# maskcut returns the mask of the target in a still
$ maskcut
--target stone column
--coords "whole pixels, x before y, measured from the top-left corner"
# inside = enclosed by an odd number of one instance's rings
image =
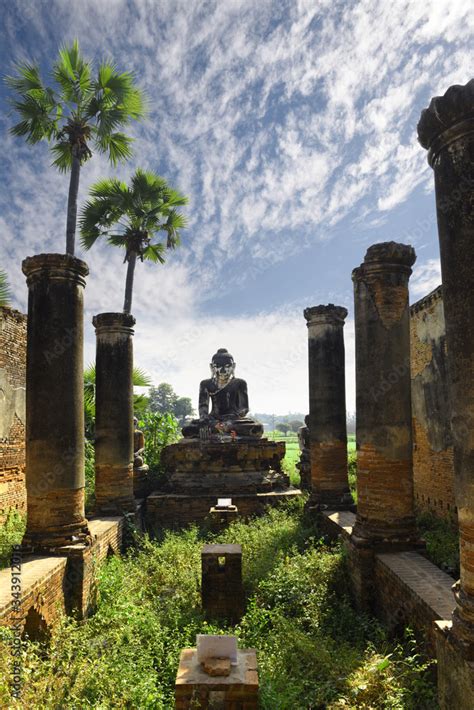
[[[457,606],[453,619],[453,633],[469,651],[474,661],[474,79],[466,85],[450,87],[444,96],[433,98],[428,109],[423,111],[418,126],[419,141],[428,151],[428,161],[434,171],[446,331],[448,368],[451,392],[452,428],[454,450],[455,492],[460,530],[461,578],[456,593]],[[474,702],[471,694],[467,702]]]
[[[345,387],[345,357],[343,329],[347,312],[346,308],[328,304],[305,309],[304,314],[308,328],[309,377],[309,427],[312,500],[316,503],[325,505],[334,509],[346,507],[353,503],[349,491],[347,469],[347,441]]]
[[[409,319],[408,282],[416,256],[413,247],[388,241],[368,248],[363,264],[353,272],[355,307],[356,385],[357,419],[356,423],[358,508],[354,533],[355,542],[361,538],[373,543],[409,543],[417,538],[415,527],[413,483]]]
[[[94,317],[93,321],[96,331],[96,415],[95,438],[96,511],[107,514],[119,514],[134,512],[135,508],[133,489],[133,389],[132,381],[133,363],[133,327],[135,320],[134,316],[121,313],[103,313]]]
[[[49,549],[85,539],[88,533],[84,509],[84,417],[83,394],[83,291],[88,270],[87,263],[69,255],[53,254],[42,254],[24,259],[22,267],[27,279],[28,295],[26,402],[26,458],[27,526],[24,543],[28,547]]]

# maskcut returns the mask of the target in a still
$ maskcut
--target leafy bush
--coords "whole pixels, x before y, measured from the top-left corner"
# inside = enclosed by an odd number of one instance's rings
[[[348,455],[348,477],[350,490],[352,494],[354,502],[357,503],[357,455],[356,451],[351,451]]]
[[[138,427],[143,431],[145,438],[145,447],[144,458],[149,467],[151,472],[158,475],[162,473],[161,458],[161,452],[164,447],[177,441],[180,433],[179,424],[176,418],[171,413],[161,414],[147,411],[139,421]]]
[[[459,532],[455,523],[441,519],[430,513],[424,513],[417,518],[417,524],[423,538],[426,542],[426,555],[432,562],[452,576],[457,579],[460,573],[459,546]]]
[[[11,556],[13,546],[21,543],[26,527],[26,517],[14,508],[10,508],[3,523],[0,526],[0,568],[9,567]]]
[[[93,443],[87,439],[85,441],[85,503],[86,511],[92,510],[95,502],[95,452]]]
[[[436,708],[435,687],[430,676],[430,667],[419,655],[411,638],[399,646],[388,641],[380,624],[369,617],[357,614],[349,604],[343,556],[339,547],[329,547],[318,541],[317,529],[305,515],[300,502],[286,508],[271,510],[267,516],[247,523],[237,522],[220,535],[206,536],[196,526],[179,533],[164,532],[160,545],[145,538],[138,541],[138,549],[123,558],[110,558],[99,571],[98,612],[84,623],[64,619],[53,631],[49,649],[25,640],[23,647],[24,684],[21,705],[11,700],[7,684],[11,663],[8,630],[0,630],[0,707],[67,708],[71,710],[122,708],[169,710],[174,707],[173,690],[180,649],[194,644],[196,633],[238,633],[240,646],[257,648],[262,710],[307,710],[319,708]],[[249,594],[247,611],[237,627],[207,623],[200,612],[200,552],[204,540],[240,542],[244,548],[244,582]]]

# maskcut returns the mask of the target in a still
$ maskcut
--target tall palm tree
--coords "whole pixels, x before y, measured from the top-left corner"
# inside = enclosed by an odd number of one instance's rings
[[[7,279],[7,276],[5,272],[0,270],[0,307],[9,305],[10,301],[10,291]]]
[[[110,244],[122,247],[126,249],[124,262],[128,262],[123,312],[129,314],[131,310],[134,272],[137,259],[165,263],[164,253],[167,248],[175,248],[179,243],[179,230],[187,225],[185,218],[176,208],[187,203],[187,198],[167,185],[166,180],[152,172],[137,169],[132,177],[130,186],[114,178],[102,180],[93,185],[90,190],[91,199],[85,204],[80,217],[81,243],[86,250],[90,249],[99,237],[104,236]],[[164,231],[166,235],[166,243],[162,243],[157,236],[159,231]]]
[[[11,104],[21,120],[10,129],[14,136],[25,136],[27,143],[34,144],[42,140],[49,141],[54,158],[53,164],[62,172],[70,171],[70,179],[67,212],[66,239],[66,253],[74,255],[77,211],[77,199],[81,166],[92,157],[92,149],[106,154],[114,167],[120,161],[130,157],[132,139],[119,130],[128,124],[130,120],[142,117],[145,111],[144,96],[135,84],[133,75],[129,72],[120,73],[115,64],[107,61],[100,64],[94,76],[92,65],[81,56],[78,43],[76,39],[71,46],[60,49],[58,58],[53,66],[52,77],[55,83],[55,88],[43,84],[38,65],[26,63],[16,65],[16,75],[6,77],[6,82],[16,95]]]

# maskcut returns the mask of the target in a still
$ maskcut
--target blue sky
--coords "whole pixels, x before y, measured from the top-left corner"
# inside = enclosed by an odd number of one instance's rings
[[[135,139],[133,160],[115,171],[97,154],[82,170],[80,198],[85,199],[88,186],[99,177],[115,174],[126,179],[137,165],[157,171],[190,197],[183,243],[164,266],[138,264],[133,309],[136,318],[135,361],[158,381],[169,381],[180,395],[191,396],[196,404],[199,380],[207,376],[210,356],[220,346],[233,352],[240,376],[248,380],[252,410],[280,413],[307,410],[307,331],[302,312],[305,306],[333,302],[349,308],[346,330],[348,410],[354,410],[354,366],[352,268],[360,263],[369,244],[392,239],[413,244],[418,254],[411,285],[411,300],[416,300],[440,283],[432,174],[415,134],[419,114],[432,96],[442,93],[453,83],[465,84],[473,75],[471,58],[473,22],[468,3],[456,0],[339,1],[223,0],[212,2],[133,0],[4,0],[1,4],[1,67],[8,72],[12,61],[35,60],[46,74],[61,44],[78,37],[84,54],[94,60],[113,58],[122,69],[133,70],[151,99],[148,120],[131,128]],[[64,252],[68,179],[52,169],[47,144],[30,147],[7,134],[12,121],[4,102],[0,125],[3,153],[0,204],[0,266],[7,271],[14,291],[14,305],[25,311],[27,292],[20,264],[24,257],[38,252]],[[121,309],[125,276],[122,252],[102,246],[86,255],[91,270],[85,294],[86,364],[94,358],[93,313]]]

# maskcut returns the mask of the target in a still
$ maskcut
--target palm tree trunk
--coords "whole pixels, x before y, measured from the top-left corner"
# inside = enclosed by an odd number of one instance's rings
[[[77,215],[77,201],[79,185],[80,172],[81,162],[74,147],[73,146],[71,172],[69,189],[67,209],[66,247],[66,253],[74,256],[75,248],[75,238]]]
[[[136,251],[132,251],[129,253],[127,273],[126,278],[125,295],[123,311],[126,314],[130,314],[131,310],[134,273],[137,255]]]

